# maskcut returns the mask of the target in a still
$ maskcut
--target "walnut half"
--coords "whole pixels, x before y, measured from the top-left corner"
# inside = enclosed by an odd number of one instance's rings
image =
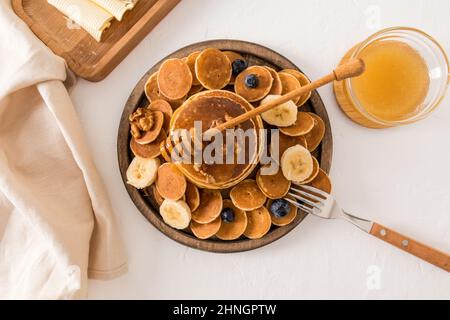
[[[154,124],[154,116],[152,111],[147,108],[139,108],[129,116],[129,119],[131,127],[131,133],[133,137],[137,139],[142,136],[141,132],[146,132],[151,130]]]

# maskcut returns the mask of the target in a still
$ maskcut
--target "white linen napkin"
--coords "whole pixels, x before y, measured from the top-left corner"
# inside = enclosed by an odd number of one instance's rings
[[[63,59],[53,54],[12,11],[10,0],[0,0],[0,299],[66,299],[87,298],[87,278],[108,279],[124,274],[127,268],[126,259],[110,203],[106,192],[92,160],[78,119],[66,88],[63,83],[66,79],[66,71]]]

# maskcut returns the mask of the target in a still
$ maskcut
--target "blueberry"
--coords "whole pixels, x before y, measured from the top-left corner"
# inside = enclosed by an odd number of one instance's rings
[[[240,73],[247,68],[248,65],[246,61],[245,60],[237,59],[232,62],[232,71],[233,75],[237,76]]]
[[[289,202],[284,199],[277,199],[271,204],[270,209],[271,213],[275,216],[280,218],[285,216],[289,214],[291,209]]]
[[[257,87],[259,82],[258,79],[257,75],[253,74],[250,74],[246,76],[245,81],[245,85],[250,88],[255,88]]]
[[[235,217],[234,211],[230,208],[224,208],[221,213],[221,217],[224,222],[230,223],[234,221]]]

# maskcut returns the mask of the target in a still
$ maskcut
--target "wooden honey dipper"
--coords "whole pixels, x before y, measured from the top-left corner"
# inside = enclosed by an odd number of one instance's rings
[[[339,81],[358,76],[362,74],[365,70],[365,66],[364,61],[358,58],[354,58],[339,66],[331,73],[307,85],[303,86],[284,95],[243,114],[219,125],[213,128],[207,130],[202,134],[207,140],[213,137],[218,132],[234,127],[239,124],[244,122],[292,99],[303,95],[334,81]],[[161,148],[164,154],[169,154],[172,152],[173,146],[170,136],[161,144]]]
[[[365,65],[362,59],[354,58],[339,66],[331,73],[309,84],[290,92],[241,115],[219,125],[204,132],[204,138],[209,139],[219,132],[235,126],[263,113],[294,98],[298,97],[334,81],[339,81],[358,76],[362,74],[365,70]]]

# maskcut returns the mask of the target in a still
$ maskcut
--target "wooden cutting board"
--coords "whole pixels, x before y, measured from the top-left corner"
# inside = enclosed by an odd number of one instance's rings
[[[78,28],[69,28],[67,19],[56,9],[47,3],[47,0],[12,0],[13,9],[20,18],[25,21],[34,33],[55,53],[65,59],[70,69],[77,75],[89,81],[96,82],[103,80],[131,51],[180,1],[181,0],[140,0],[134,9],[126,13],[122,21],[113,21],[111,27],[105,31],[102,42],[98,42],[82,29]]]

